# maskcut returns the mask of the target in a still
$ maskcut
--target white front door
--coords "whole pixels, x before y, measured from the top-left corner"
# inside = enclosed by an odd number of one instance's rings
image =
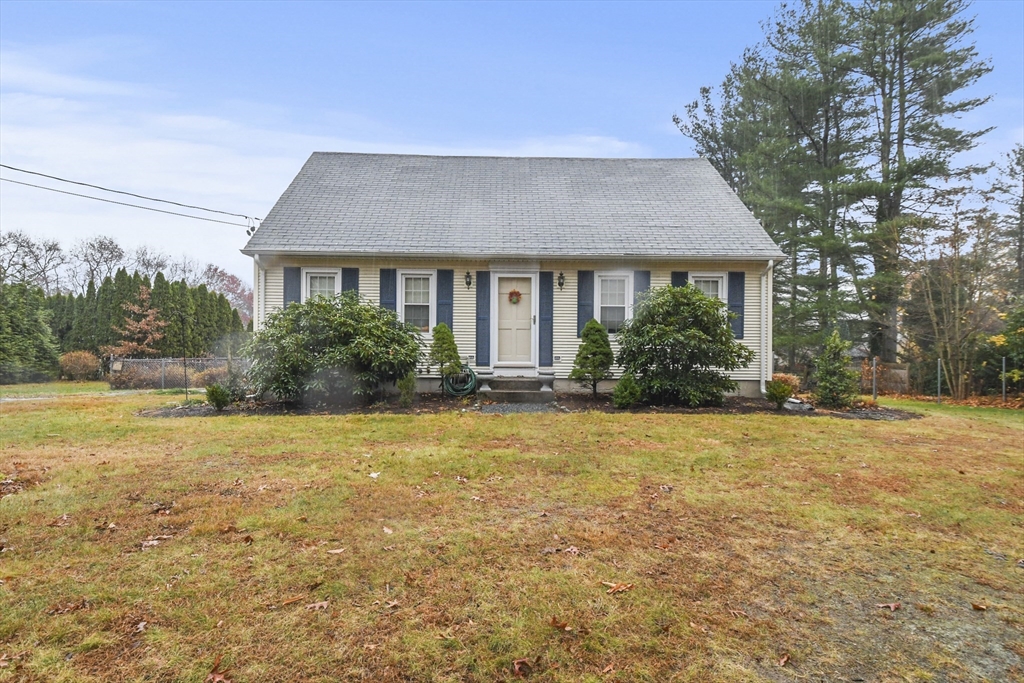
[[[534,310],[534,303],[532,291],[533,278],[529,276],[497,276],[497,363],[504,364],[528,366],[533,364]]]

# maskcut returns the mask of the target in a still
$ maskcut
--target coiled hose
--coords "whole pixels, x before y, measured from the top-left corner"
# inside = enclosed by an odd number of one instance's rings
[[[472,394],[477,389],[477,379],[474,371],[467,365],[463,365],[460,373],[444,377],[442,383],[443,390],[446,395],[456,397],[463,397]]]

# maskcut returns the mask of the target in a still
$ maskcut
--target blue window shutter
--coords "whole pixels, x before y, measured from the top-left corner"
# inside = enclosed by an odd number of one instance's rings
[[[583,328],[589,320],[594,319],[594,282],[595,280],[594,271],[578,271],[577,276],[578,276],[577,311],[578,323],[577,336],[581,337]]]
[[[688,271],[673,271],[671,274],[671,286],[676,287],[681,287],[688,284]]]
[[[745,281],[745,272],[728,272],[728,305],[729,311],[737,316],[731,322],[735,338],[739,339],[743,339],[744,317]]]
[[[649,270],[636,270],[633,275],[634,299],[634,307],[639,301],[639,296],[650,289],[651,274]]]
[[[437,297],[436,310],[436,322],[439,324],[443,322],[453,331],[454,270],[437,270],[437,282],[436,293]]]
[[[476,271],[476,366],[490,366],[490,307],[491,303],[489,271]]]
[[[299,303],[301,300],[301,282],[302,276],[300,267],[284,267],[284,278],[283,282],[284,302],[285,307],[292,303]]]
[[[539,363],[540,367],[551,367],[553,363],[553,319],[554,275],[552,271],[541,271],[539,275]]]
[[[380,269],[380,306],[393,311],[397,311],[397,273],[396,269]]]
[[[359,268],[343,268],[341,278],[342,292],[353,291],[358,293],[359,289]]]

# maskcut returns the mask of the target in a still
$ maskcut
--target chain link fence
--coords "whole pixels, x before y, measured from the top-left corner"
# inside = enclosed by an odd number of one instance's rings
[[[112,388],[121,389],[164,389],[205,387],[210,384],[224,383],[228,379],[229,369],[242,374],[248,370],[250,364],[246,359],[229,358],[132,358],[110,357],[109,362],[109,380]]]

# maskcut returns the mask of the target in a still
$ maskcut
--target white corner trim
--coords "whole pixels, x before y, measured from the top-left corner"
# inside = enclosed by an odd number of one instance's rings
[[[771,279],[774,264],[773,260],[769,259],[766,267],[760,276],[761,296],[761,331],[760,390],[763,395],[766,391],[766,383],[770,378],[771,374],[773,351],[771,347],[770,308],[772,298],[770,288],[772,284]]]

